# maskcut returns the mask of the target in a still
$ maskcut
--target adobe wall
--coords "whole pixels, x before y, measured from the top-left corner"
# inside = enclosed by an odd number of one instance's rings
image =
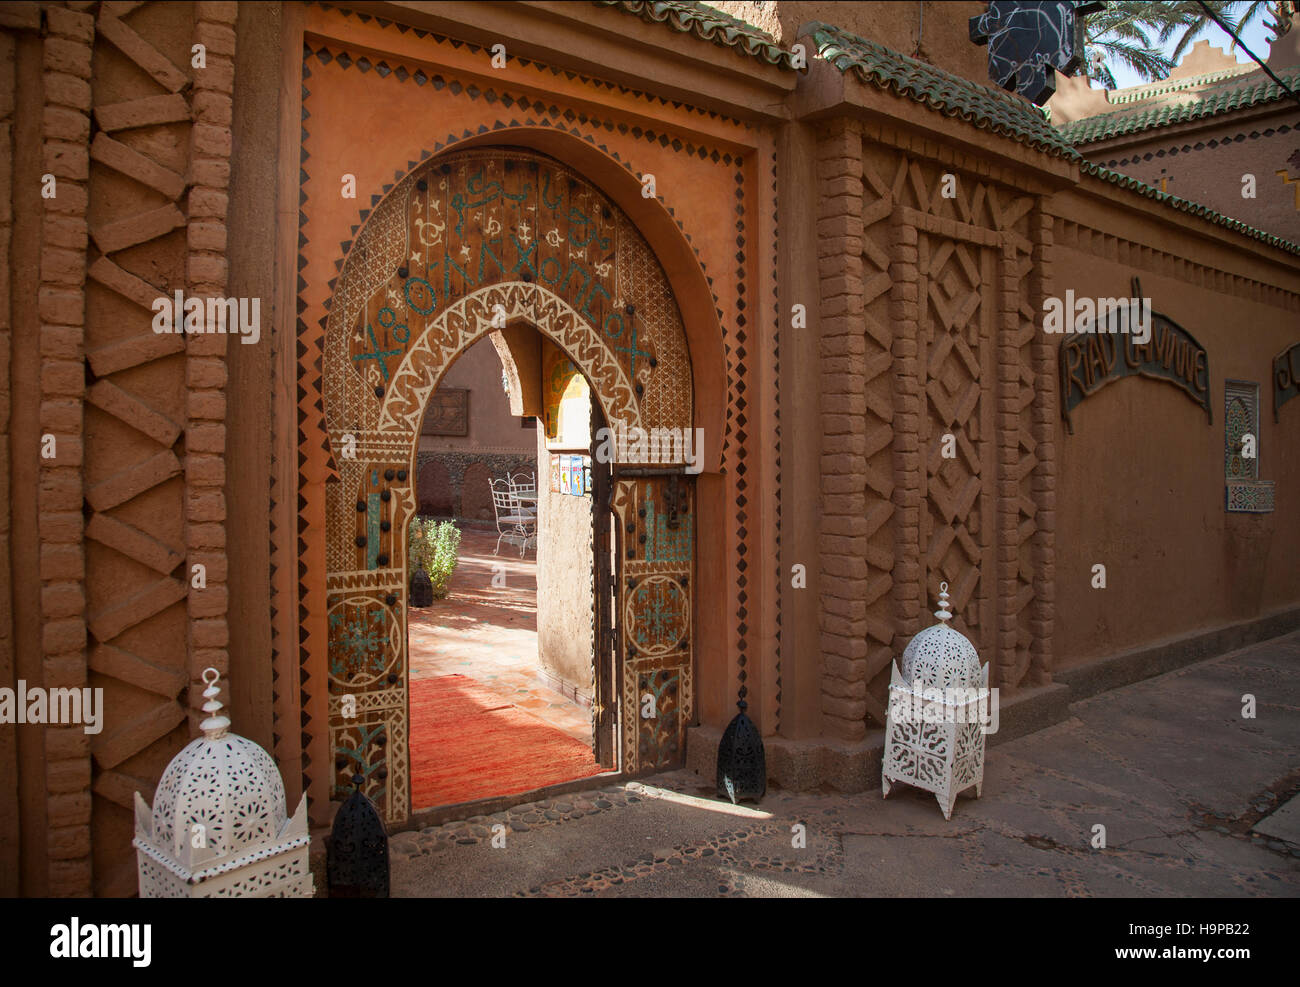
[[[834,116],[780,125],[764,115],[780,88],[756,67],[733,117],[520,58],[494,71],[479,48],[319,7],[182,3],[78,9],[34,5],[0,8],[0,174],[0,300],[0,474],[9,484],[0,518],[0,682],[104,688],[108,722],[94,738],[75,726],[0,731],[0,891],[57,895],[132,893],[131,806],[195,732],[204,667],[222,672],[236,729],[274,751],[292,804],[325,764],[322,690],[323,486],[332,466],[319,429],[320,322],[353,237],[395,176],[446,148],[505,142],[562,158],[615,201],[650,241],[681,304],[709,463],[696,480],[696,719],[718,730],[731,718],[742,668],[753,716],[768,736],[863,746],[880,723],[888,665],[929,618],[940,579],[959,601],[957,626],[973,636],[1008,694],[1049,683],[1055,672],[1129,648],[1267,614],[1300,603],[1298,401],[1273,422],[1268,362],[1300,334],[1300,278],[1296,258],[1089,178],[982,131],[939,142],[919,135],[914,103],[888,106],[906,126]],[[1073,435],[1060,419],[1057,339],[1040,331],[1043,300],[1066,291],[1123,296],[1135,272],[1157,309],[1178,321],[1209,349],[1213,421],[1169,384],[1140,378],[1114,382],[1075,409]],[[1223,511],[1223,381],[1231,376],[1261,383],[1260,475],[1277,483],[1274,513],[1230,516]],[[151,332],[152,299],[175,291],[262,299],[261,343]],[[544,573],[591,572],[586,501],[546,498],[543,509],[567,513],[573,535]],[[637,39],[618,71],[653,76],[668,50],[696,44],[631,21]],[[964,20],[948,18],[965,72],[982,80],[984,52],[966,42]],[[892,35],[849,24],[906,52],[912,5],[897,5]],[[583,682],[591,646],[573,648],[555,667]],[[676,85],[709,89],[693,49]],[[553,56],[583,36],[556,14]],[[350,119],[382,121],[359,157]],[[788,4],[790,16],[835,18],[844,8]],[[354,171],[362,198],[341,199],[338,176]],[[786,326],[794,303],[807,304],[807,327]],[[191,67],[193,43],[207,45],[207,69]],[[1095,563],[1107,565],[1107,589],[1090,587]],[[947,173],[958,176],[955,199],[936,192]],[[791,585],[791,565],[807,566],[807,589]],[[55,198],[40,197],[45,172],[59,181]],[[658,197],[640,195],[645,174],[657,176]],[[43,435],[57,439],[54,459],[40,457]],[[845,778],[831,765],[811,783]],[[624,15],[591,13],[606,28]],[[951,432],[960,454],[940,452]]]
[[[9,5],[0,18],[15,68],[13,235],[18,247],[6,261],[14,293],[5,308],[24,341],[6,367],[12,461],[12,598],[16,662],[3,664],[5,673],[34,686],[103,689],[104,723],[101,733],[88,735],[79,724],[17,729],[19,890],[28,895],[131,894],[136,886],[136,866],[129,852],[135,791],[152,801],[157,778],[197,725],[203,667],[228,673],[230,568],[226,536],[227,336],[153,333],[153,300],[173,294],[226,296],[226,234],[236,9],[233,3],[145,5]],[[192,45],[204,45],[206,65],[192,63]],[[45,173],[56,180],[50,196],[41,195]],[[41,456],[44,435],[54,442],[53,455]]]
[[[1260,617],[1300,604],[1299,526],[1291,523],[1300,458],[1285,406],[1280,425],[1272,422],[1271,360],[1300,336],[1300,266],[1294,256],[1092,178],[1045,172],[1061,166],[1026,152],[1023,171],[877,122],[833,117],[816,123],[820,450],[816,587],[820,652],[820,735],[863,745],[881,725],[889,665],[931,617],[941,580],[949,583],[957,627],[975,642],[1005,700],[1051,682],[1055,673],[1091,659]],[[1209,350],[1213,425],[1201,409],[1168,383],[1136,376],[1112,383],[1074,409],[1075,434],[1062,421],[1058,356],[1063,337],[1043,332],[1044,301],[1066,293],[1127,297],[1135,273],[1155,310],[1177,321]],[[1224,378],[1260,383],[1260,478],[1276,481],[1277,504],[1271,515],[1226,514],[1224,503]],[[825,763],[818,771],[850,789],[862,786],[867,768]],[[1092,564],[1107,564],[1107,589],[1091,590]],[[953,175],[952,196],[940,192],[943,174]],[[807,624],[795,624],[789,636],[809,634]]]
[[[1119,201],[1102,202],[1080,191],[1056,197],[1049,208],[1059,211],[1049,258],[1057,292],[1128,298],[1135,273],[1154,308],[1180,325],[1208,350],[1212,420],[1181,391],[1165,382],[1137,377],[1111,382],[1073,410],[1074,434],[1057,424],[1056,669],[1061,669],[1143,645],[1256,618],[1300,604],[1300,523],[1300,418],[1286,405],[1273,423],[1271,359],[1300,338],[1300,277],[1295,260],[1265,247],[1227,249],[1189,231],[1180,231],[1126,212]],[[1275,510],[1265,514],[1228,513],[1225,509],[1224,432],[1225,378],[1260,384],[1259,478],[1275,481]],[[1106,565],[1106,589],[1093,589],[1093,565]]]
[[[991,666],[991,681],[1008,694],[1049,681],[1052,643],[1051,551],[1056,513],[1050,495],[1053,428],[1040,399],[1055,380],[1047,345],[1034,328],[1034,312],[1045,290],[1039,262],[1048,228],[1023,176],[984,157],[943,148],[890,126],[839,117],[817,126],[820,436],[818,568],[821,734],[857,743],[882,726],[889,668],[915,633],[930,623],[941,582],[950,584],[956,627],[972,639]],[[940,194],[944,174],[956,175],[953,197]]]
[[[491,339],[486,337],[465,350],[445,374],[438,387],[467,389],[467,435],[439,435],[429,433],[430,418],[426,416],[417,457],[417,509],[438,516],[452,516],[467,520],[491,521],[494,515],[487,480],[508,474],[536,471],[535,426],[521,427],[521,418],[512,414],[510,398],[502,388],[502,363]]]
[[[277,242],[267,218],[278,212],[278,163],[281,108],[278,87],[283,28],[283,8],[277,4],[239,3],[235,68],[239,82],[233,95],[231,175],[227,240],[230,296],[262,299],[263,341],[258,345],[234,345],[227,348],[227,428],[239,439],[228,444],[224,490],[231,518],[258,518],[259,524],[232,524],[228,529],[230,609],[245,618],[230,622],[230,714],[238,732],[269,750],[274,750],[273,697],[276,690],[269,659],[273,648],[270,619],[260,619],[271,593],[271,553],[263,519],[271,498],[272,477],[276,469],[271,442],[275,402],[275,360],[288,341],[274,332]]]
[[[593,495],[573,496],[551,490],[549,471],[550,453],[546,449],[545,429],[537,429],[538,484],[538,542],[536,548],[538,657],[543,670],[563,684],[565,692],[579,694],[588,702],[593,696],[592,660],[594,587],[594,561],[592,537]],[[501,552],[518,551],[504,545]]]
[[[12,508],[10,500],[11,439],[10,434],[12,401],[9,372],[12,359],[13,329],[11,307],[10,263],[13,222],[12,198],[17,39],[9,34],[0,34],[0,583],[12,587],[11,533],[12,529]],[[0,896],[15,897],[19,890],[21,869],[20,846],[20,812],[17,731],[6,729],[0,732],[0,848]],[[13,601],[10,593],[0,594],[0,683],[9,686],[16,681],[13,633]]]
[[[1087,158],[1160,189],[1162,176],[1167,178],[1167,193],[1204,205],[1293,242],[1300,242],[1300,167],[1287,162],[1300,146],[1295,138],[1300,129],[1300,113],[1290,101],[1273,105],[1272,111],[1227,114],[1211,126],[1192,128],[1161,128],[1120,143],[1080,148]],[[1243,196],[1243,176],[1254,175],[1254,197]],[[1287,182],[1278,172],[1287,171]]]
[[[325,591],[312,574],[325,571],[324,493],[333,465],[320,437],[322,328],[341,266],[364,223],[395,181],[430,156],[480,145],[511,145],[548,154],[578,171],[626,214],[650,245],[672,289],[687,337],[695,417],[705,436],[705,473],[697,480],[697,558],[721,578],[693,580],[695,677],[691,680],[697,718],[718,725],[730,718],[743,665],[753,713],[762,725],[777,702],[775,564],[740,563],[774,556],[777,469],[770,445],[776,432],[773,158],[770,134],[748,120],[703,110],[552,67],[537,57],[515,57],[496,70],[486,48],[317,6],[301,10],[308,50],[300,64],[285,67],[284,91],[302,99],[301,166],[281,179],[300,200],[298,243],[292,254],[298,277],[285,300],[296,310],[297,364],[284,370],[299,384],[291,412],[277,414],[276,457],[301,453],[296,489],[276,489],[272,558],[277,564],[272,605],[278,635],[298,642],[297,652],[277,648],[277,679],[284,682],[305,668],[300,711],[286,707],[283,722],[306,725],[281,736],[283,764],[333,765],[326,746]],[[629,41],[622,71],[640,71],[680,40],[645,31],[653,41]],[[363,156],[341,120],[359,117],[379,121]],[[338,196],[341,174],[356,175],[357,201]],[[636,26],[626,15],[593,9],[594,20]],[[315,812],[329,812],[325,789],[311,789]],[[739,70],[769,71],[729,52]],[[658,195],[643,195],[641,177],[653,175]],[[556,44],[556,57],[563,59],[578,47]],[[320,771],[306,783],[324,785]],[[506,36],[509,51],[523,42]]]
[[[829,23],[983,85],[988,84],[987,49],[970,43],[968,20],[985,12],[986,4],[975,0],[927,0],[923,2],[887,2],[847,3],[840,0],[814,0],[807,2],[754,3],[749,0],[726,0],[710,5],[765,30],[787,48],[797,40],[799,28],[812,20]]]
[[[464,436],[421,434],[420,453],[447,451],[467,452],[530,453],[535,445],[532,429],[521,428],[520,419],[512,414],[509,399],[502,386],[502,364],[490,339],[483,339],[464,352],[443,377],[440,387],[469,389],[469,409],[468,434]]]

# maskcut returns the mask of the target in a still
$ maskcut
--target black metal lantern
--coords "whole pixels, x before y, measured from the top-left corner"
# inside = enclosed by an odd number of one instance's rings
[[[766,776],[765,751],[761,736],[755,724],[746,714],[747,704],[742,696],[737,704],[739,711],[725,730],[718,749],[717,770],[717,794],[719,798],[729,798],[734,805],[743,799],[761,800],[766,792]]]
[[[363,898],[385,898],[389,896],[390,880],[388,840],[383,822],[373,803],[359,789],[360,775],[353,779],[358,786],[338,811],[334,821],[327,853],[327,877],[330,897]]]
[[[416,568],[410,577],[409,588],[409,606],[416,608],[422,608],[430,606],[434,599],[432,583],[427,573],[422,569]]]

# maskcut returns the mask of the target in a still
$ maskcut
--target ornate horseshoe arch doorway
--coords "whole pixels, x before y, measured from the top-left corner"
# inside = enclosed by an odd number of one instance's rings
[[[415,458],[424,407],[444,371],[464,349],[495,329],[524,321],[555,342],[586,375],[608,423],[628,429],[690,429],[694,424],[694,394],[686,332],[667,277],[645,238],[615,204],[572,168],[537,152],[514,148],[476,148],[435,157],[404,177],[378,205],[347,256],[327,319],[322,371],[325,421],[332,470],[325,484],[325,573],[329,742],[332,799],[344,797],[357,775],[390,824],[410,813],[405,530],[415,508]],[[623,637],[622,672],[615,687],[624,725],[620,768],[629,773],[676,759],[692,715],[694,500],[689,479],[671,475],[619,480],[614,485],[620,569],[615,606]],[[647,724],[638,715],[639,693],[653,691],[662,714]]]

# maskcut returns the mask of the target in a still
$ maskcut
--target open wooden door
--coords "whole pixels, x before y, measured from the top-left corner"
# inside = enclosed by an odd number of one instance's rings
[[[618,653],[615,598],[616,582],[614,555],[618,544],[611,504],[612,487],[610,465],[597,456],[593,445],[591,460],[595,628],[593,638],[594,696],[592,714],[594,754],[598,763],[607,770],[617,770],[618,766],[617,728],[618,724]],[[596,434],[604,419],[594,407],[592,435]]]
[[[693,721],[693,595],[695,523],[694,477],[675,469],[619,469],[616,465],[611,484],[611,500],[616,536],[613,628],[621,687],[622,771],[632,774],[682,764],[686,729]]]

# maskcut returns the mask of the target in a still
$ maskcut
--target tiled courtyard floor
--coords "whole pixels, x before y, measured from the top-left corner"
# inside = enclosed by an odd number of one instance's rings
[[[504,699],[576,739],[591,744],[590,712],[561,694],[540,684],[537,678],[536,554],[531,548],[521,560],[518,547],[502,543],[499,556],[492,553],[497,541],[497,533],[479,529],[463,528],[458,566],[452,576],[447,599],[435,600],[430,607],[409,611],[410,676],[414,679],[440,675],[465,674]],[[493,577],[503,573],[504,585],[493,586]]]
[[[1300,896],[1300,833],[1279,823],[1269,836],[1252,829],[1300,790],[1300,633],[1269,641],[1076,703],[1069,721],[989,749],[982,799],[960,798],[951,821],[945,821],[933,797],[904,787],[883,801],[878,789],[855,795],[770,792],[761,804],[736,807],[712,797],[713,780],[681,771],[517,807],[507,812],[396,835],[392,840],[392,894],[399,896],[1182,896]],[[1242,697],[1249,692],[1258,702],[1258,718],[1242,719]],[[505,825],[506,847],[492,847],[492,825]],[[1105,826],[1105,849],[1091,846],[1097,824]],[[795,847],[796,824],[806,827],[806,847]]]

